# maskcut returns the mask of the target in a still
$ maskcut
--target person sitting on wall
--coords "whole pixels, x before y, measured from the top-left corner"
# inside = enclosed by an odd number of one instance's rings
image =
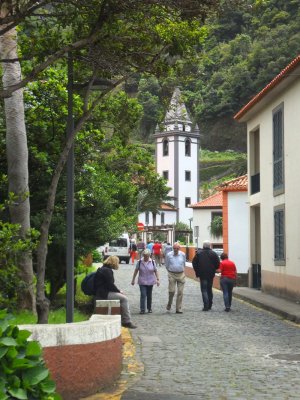
[[[113,270],[117,270],[119,267],[119,258],[116,256],[110,256],[103,262],[103,266],[97,270],[94,283],[95,287],[96,297],[95,295],[96,300],[120,300],[121,316],[121,320],[122,326],[128,328],[135,329],[136,327],[131,320],[131,316],[129,307],[128,298],[124,295],[122,291],[118,289],[114,282],[114,275]]]

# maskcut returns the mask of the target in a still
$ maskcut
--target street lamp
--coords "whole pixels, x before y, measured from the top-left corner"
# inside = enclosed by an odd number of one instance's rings
[[[66,323],[73,322],[74,310],[74,143],[69,152],[67,162],[67,233],[66,266]],[[71,51],[68,54],[68,108],[67,131],[67,135],[69,138],[72,134],[74,129],[73,106],[73,82],[74,78],[73,63],[73,57]]]
[[[73,322],[74,312],[74,143],[69,152],[67,162],[67,232],[66,265],[66,323]],[[67,137],[70,137],[73,133],[74,129],[73,106],[73,97],[75,85],[74,82],[73,54],[69,51],[68,56],[68,107],[67,130]],[[89,88],[92,90],[97,90],[101,91],[113,86],[111,82],[105,79],[93,80],[93,85]],[[76,86],[76,89],[84,89],[88,87],[88,83],[84,83]]]

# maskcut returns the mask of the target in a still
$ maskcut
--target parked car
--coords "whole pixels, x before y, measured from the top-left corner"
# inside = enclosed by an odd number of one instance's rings
[[[129,249],[130,245],[129,234],[125,233],[116,239],[112,240],[104,246],[103,258],[105,259],[113,255],[117,256],[120,260],[121,261],[119,262],[124,261],[128,264],[130,259]]]

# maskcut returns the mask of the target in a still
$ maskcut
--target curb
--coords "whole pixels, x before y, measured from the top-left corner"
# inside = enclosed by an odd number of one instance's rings
[[[263,303],[258,300],[253,299],[243,295],[235,293],[233,292],[233,297],[244,301],[255,306],[265,310],[273,313],[283,318],[284,319],[288,320],[297,324],[300,324],[300,317],[294,315],[285,310],[279,309],[268,304]]]
[[[114,385],[100,392],[95,394],[88,397],[83,398],[80,400],[120,400],[124,392],[136,382],[140,377],[144,370],[143,364],[137,360],[136,355],[136,351],[133,339],[130,330],[127,328],[121,328],[121,334],[123,346],[122,352],[123,360],[122,372],[119,378]]]

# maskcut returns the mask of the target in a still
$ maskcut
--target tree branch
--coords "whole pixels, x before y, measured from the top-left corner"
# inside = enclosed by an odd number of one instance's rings
[[[24,79],[20,80],[17,84],[9,86],[4,89],[0,91],[0,98],[10,97],[14,91],[18,90],[26,86],[26,84],[34,80],[38,75],[40,73],[53,63],[59,59],[65,57],[69,51],[81,49],[87,45],[92,43],[97,40],[97,32],[93,33],[93,34],[86,38],[73,43],[64,47],[55,53],[48,57],[45,61],[41,63],[30,72]]]

